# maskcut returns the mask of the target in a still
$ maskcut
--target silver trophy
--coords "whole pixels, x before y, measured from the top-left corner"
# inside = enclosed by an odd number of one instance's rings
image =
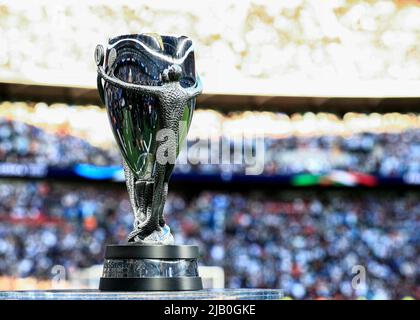
[[[195,97],[202,92],[201,82],[195,71],[194,52],[191,39],[184,37],[161,36],[156,34],[138,34],[120,36],[110,39],[106,50],[100,45],[96,46],[95,57],[97,68],[97,85],[100,96],[107,109],[112,130],[122,155],[127,188],[134,214],[134,229],[128,236],[127,244],[119,245],[107,245],[103,273],[100,283],[100,290],[197,290],[203,288],[197,265],[198,251],[197,246],[174,245],[174,240],[169,227],[165,222],[163,211],[168,191],[168,183],[178,155],[189,128],[195,106]]]

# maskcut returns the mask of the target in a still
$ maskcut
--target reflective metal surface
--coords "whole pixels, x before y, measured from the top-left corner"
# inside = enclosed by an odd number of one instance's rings
[[[185,140],[191,122],[195,104],[195,97],[201,93],[201,83],[195,71],[194,53],[191,40],[184,36],[176,37],[153,34],[141,34],[137,35],[125,35],[110,39],[106,50],[99,44],[95,51],[95,60],[98,66],[98,91],[107,109],[112,130],[123,157],[127,187],[135,217],[134,230],[128,235],[128,241],[146,244],[174,244],[174,239],[163,217],[163,210],[168,190],[168,184],[176,159]]]
[[[133,278],[156,277],[198,277],[198,267],[196,259],[182,259],[174,260],[152,259],[106,259],[104,265],[102,278]]]
[[[127,83],[159,86],[163,85],[162,76],[164,70],[175,63],[181,67],[182,71],[180,82],[181,86],[186,87],[192,86],[196,82],[194,56],[191,40],[185,37],[174,37],[142,34],[138,35],[119,36],[110,40],[105,57],[105,72]],[[143,94],[117,87],[111,83],[105,82],[104,87],[104,96],[112,129],[124,159],[136,178],[151,178],[156,156],[156,132],[164,127],[161,118],[161,104],[157,97],[149,94]],[[195,104],[194,97],[183,106],[184,112],[183,119],[186,123],[185,133],[190,125]],[[180,146],[183,142],[185,136],[181,137]]]
[[[60,290],[38,291],[0,291],[0,299],[19,300],[217,300],[274,300],[281,299],[283,295],[282,291],[278,289],[206,289],[201,291],[159,292],[103,292],[96,290]]]

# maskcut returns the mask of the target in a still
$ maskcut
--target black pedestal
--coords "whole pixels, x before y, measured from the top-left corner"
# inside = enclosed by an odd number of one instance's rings
[[[110,245],[106,246],[105,259],[102,278],[101,276],[99,289],[103,291],[180,291],[199,290],[203,288],[201,279],[198,274],[198,269],[197,260],[199,256],[199,251],[197,246],[176,245],[148,245],[127,244],[123,245]]]

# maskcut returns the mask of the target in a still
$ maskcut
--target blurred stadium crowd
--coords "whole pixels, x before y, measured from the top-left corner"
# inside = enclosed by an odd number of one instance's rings
[[[265,137],[264,142],[264,168],[263,173],[269,175],[290,175],[304,173],[320,174],[338,170],[360,172],[380,175],[386,177],[400,177],[412,173],[420,173],[420,129],[408,130],[401,133],[364,133],[356,134],[346,137],[332,135],[305,137],[294,136],[283,138],[275,138]],[[226,172],[244,174],[245,170],[245,164],[239,165],[209,165],[200,161],[198,164],[181,164],[175,167],[175,172],[192,173],[221,173]],[[256,140],[251,139],[245,140],[244,148],[249,148],[249,152],[257,153]],[[229,140],[231,150],[235,148],[234,141]],[[204,161],[211,157],[205,153],[204,154]]]
[[[176,166],[175,172],[188,173],[234,173],[243,174],[247,165],[243,160],[241,164],[233,164],[232,155],[239,137],[245,154],[251,154],[255,162],[262,152],[264,169],[263,173],[270,175],[287,175],[305,173],[321,174],[337,170],[343,170],[375,174],[387,177],[400,177],[407,174],[420,174],[420,117],[415,114],[348,114],[341,118],[331,114],[297,114],[290,116],[272,112],[244,112],[224,115],[211,110],[197,110],[188,138],[188,147],[182,151],[180,158],[186,158],[188,153],[188,163],[181,163]],[[21,103],[4,103],[0,109],[0,161],[12,163],[35,163],[61,167],[70,167],[76,164],[87,163],[100,166],[121,165],[121,160],[119,152],[111,136],[104,109],[84,110],[82,106],[75,109],[68,106],[57,108],[52,108],[50,113],[45,113]],[[211,159],[221,159],[220,148],[210,148],[215,140],[219,146],[227,145],[231,154],[230,163],[211,164]],[[99,127],[107,129],[108,135],[101,136],[101,141],[96,137],[102,130],[94,130],[78,121],[82,116],[90,120],[92,113]],[[259,141],[263,143],[261,149],[257,148]],[[60,120],[56,119],[56,113],[60,113]],[[263,142],[257,138],[264,137]]]
[[[69,167],[78,163],[89,163],[99,165],[110,165],[122,162],[116,151],[112,152],[93,146],[83,139],[66,134],[54,133],[56,134],[49,133],[40,128],[16,121],[10,121],[0,118],[0,161],[14,163],[38,163],[62,167]]]
[[[277,194],[204,192],[192,195],[170,192],[166,207],[167,219],[179,243],[193,243],[202,246],[204,256],[201,262],[205,265],[220,265],[226,270],[226,287],[253,287],[282,288],[286,294],[296,298],[313,298],[317,297],[340,298],[365,297],[369,299],[400,298],[408,295],[420,299],[419,272],[420,259],[419,250],[420,205],[417,192],[377,192],[329,191],[301,191],[283,191]],[[59,264],[65,266],[68,272],[102,262],[105,243],[124,242],[132,222],[132,214],[125,190],[90,186],[40,182],[36,183],[20,182],[0,185],[0,274],[23,277],[32,276],[48,279],[52,266]],[[352,268],[355,264],[366,268],[366,284],[352,288]]]

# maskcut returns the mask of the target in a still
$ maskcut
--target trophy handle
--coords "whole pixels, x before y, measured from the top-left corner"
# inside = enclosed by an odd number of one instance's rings
[[[98,84],[98,89],[102,95],[101,97],[104,103],[102,79],[120,88],[130,90],[134,90],[139,92],[143,94],[149,94],[154,95],[158,97],[162,95],[165,91],[164,86],[155,86],[145,85],[130,83],[125,82],[119,79],[114,76],[106,74],[103,67],[100,65],[98,65],[97,72],[98,76],[97,80]],[[200,78],[197,73],[196,77],[196,81],[192,87],[184,89],[190,99],[202,93],[202,83]]]
[[[104,60],[104,50],[103,46],[99,44],[100,45],[97,45],[95,49],[94,56],[97,67],[99,67],[103,64]],[[104,88],[99,74],[98,72],[97,79],[97,87],[102,103],[105,104],[104,93]]]
[[[97,67],[97,86],[99,94],[103,104],[105,104],[104,93],[104,86],[102,83],[102,79],[107,82],[112,84],[120,88],[125,89],[138,91],[145,94],[152,94],[158,96],[162,93],[162,89],[158,86],[152,86],[136,84],[124,82],[117,78],[111,75],[107,75],[103,67],[105,53],[102,45],[96,45],[94,56]]]
[[[105,104],[104,94],[104,90],[101,76],[98,73],[97,78],[97,87],[101,101],[102,101],[102,104]]]
[[[125,82],[119,79],[114,76],[107,75],[102,66],[98,65],[97,71],[98,75],[98,79],[102,79],[107,82],[112,84],[113,85],[123,89],[134,90],[139,92],[143,94],[150,94],[158,96],[162,93],[162,87],[160,86],[154,86],[137,84]]]

